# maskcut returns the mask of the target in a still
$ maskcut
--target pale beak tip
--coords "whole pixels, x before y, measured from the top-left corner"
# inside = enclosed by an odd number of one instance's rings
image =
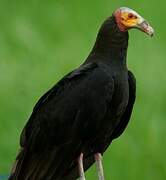
[[[154,33],[154,29],[150,26],[148,22],[144,20],[143,22],[138,25],[138,28],[147,34],[151,37],[153,37]]]
[[[147,30],[146,28],[148,35],[149,33],[150,37],[153,37],[154,35],[154,30],[149,24],[147,28]]]

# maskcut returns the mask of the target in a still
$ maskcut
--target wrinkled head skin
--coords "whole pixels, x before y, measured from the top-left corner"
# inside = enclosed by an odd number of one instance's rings
[[[152,37],[154,35],[154,31],[153,29],[148,22],[135,11],[129,8],[126,7],[122,7],[118,9],[112,14],[115,16],[116,22],[118,26],[121,31],[126,31],[132,28],[136,28],[144,32],[150,36]]]

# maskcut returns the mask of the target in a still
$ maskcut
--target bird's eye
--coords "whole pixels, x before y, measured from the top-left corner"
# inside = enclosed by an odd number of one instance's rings
[[[134,16],[132,13],[129,13],[128,16],[128,18],[132,19]]]

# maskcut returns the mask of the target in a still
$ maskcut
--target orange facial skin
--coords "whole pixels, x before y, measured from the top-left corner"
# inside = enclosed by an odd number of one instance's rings
[[[120,11],[116,11],[115,14],[116,20],[119,27],[121,31],[125,31],[129,29],[137,26],[140,21],[138,16],[131,12],[122,12],[119,10]]]

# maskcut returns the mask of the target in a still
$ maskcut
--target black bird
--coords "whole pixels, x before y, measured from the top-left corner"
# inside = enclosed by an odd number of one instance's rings
[[[83,180],[85,179],[84,172],[96,161],[99,179],[103,180],[104,178],[101,160],[102,155],[114,139],[120,136],[125,129],[129,121],[131,115],[136,94],[136,85],[134,75],[127,68],[126,61],[128,42],[128,30],[132,28],[137,28],[151,36],[153,35],[153,29],[138,13],[128,8],[123,7],[116,10],[111,17],[105,20],[100,29],[94,46],[85,62],[78,68],[68,74],[39,99],[33,110],[32,114],[22,132],[20,140],[21,149],[17,157],[11,173],[10,180],[74,180],[79,177]]]

